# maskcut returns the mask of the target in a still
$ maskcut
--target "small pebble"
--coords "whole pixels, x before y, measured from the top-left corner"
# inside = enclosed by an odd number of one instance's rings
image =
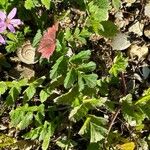
[[[150,25],[149,25],[145,27],[144,30],[144,34],[146,37],[150,39]]]
[[[150,0],[149,3],[146,4],[144,12],[145,15],[150,18]]]
[[[143,32],[144,24],[142,24],[138,22],[136,22],[136,23],[132,25],[129,29],[129,32],[132,32],[140,36],[144,35],[143,34]]]
[[[128,48],[131,44],[129,40],[128,39],[128,35],[127,35],[124,33],[118,33],[113,39],[111,44],[113,49],[116,50],[124,50]]]
[[[145,58],[148,54],[149,51],[147,46],[144,45],[141,47],[135,44],[134,44],[132,45],[131,45],[128,51],[129,56],[132,58],[136,56],[139,58],[137,59]]]

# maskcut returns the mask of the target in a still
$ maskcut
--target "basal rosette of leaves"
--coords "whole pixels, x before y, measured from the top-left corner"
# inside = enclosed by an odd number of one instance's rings
[[[11,78],[8,73],[8,78],[0,78],[0,98],[2,99],[0,116],[6,115],[10,118],[8,130],[13,128],[14,136],[9,138],[5,133],[0,135],[0,148],[17,148],[22,149],[27,145],[35,149],[63,149],[67,150],[72,149],[85,149],[89,150],[98,149],[106,149],[117,148],[118,144],[123,144],[135,147],[142,138],[141,133],[147,129],[144,121],[149,119],[149,108],[150,90],[146,89],[141,96],[135,99],[135,93],[127,93],[123,83],[124,75],[127,75],[128,63],[128,59],[122,52],[116,52],[110,68],[106,68],[108,73],[102,76],[98,70],[101,64],[96,61],[93,50],[90,45],[90,37],[94,34],[109,38],[113,37],[117,32],[117,28],[113,22],[109,21],[109,12],[112,7],[119,10],[120,1],[98,0],[93,1],[89,0],[74,1],[58,0],[54,1],[50,0],[27,0],[23,1],[11,0],[0,0],[0,9],[5,12],[8,12],[17,5],[17,16],[24,24],[14,33],[8,31],[7,34],[6,46],[2,45],[2,57],[0,54],[0,68],[7,71],[14,65],[9,57],[16,56],[16,51],[29,39],[33,47],[38,51],[39,46],[42,49],[40,53],[37,53],[37,60],[35,64],[24,64],[34,69],[37,74],[30,79],[24,78]],[[75,25],[74,22],[69,22],[69,26],[65,21],[69,20],[74,13],[74,6],[79,12],[82,11],[83,16],[78,14],[82,22],[82,26],[74,17]],[[49,41],[53,44],[53,48],[50,44],[43,45]],[[54,25],[57,21],[59,25],[57,29]],[[46,55],[46,59],[42,58],[44,52]],[[144,142],[149,138],[146,134]],[[131,130],[135,135],[134,137],[131,133]],[[25,62],[18,62],[23,65]],[[66,24],[63,28],[64,21]],[[55,28],[55,32],[51,29]],[[43,42],[46,38],[47,42]],[[127,132],[127,135],[122,134]],[[119,146],[124,148],[124,145]]]

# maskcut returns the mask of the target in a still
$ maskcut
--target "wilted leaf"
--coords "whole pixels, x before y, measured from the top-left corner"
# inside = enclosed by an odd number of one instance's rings
[[[48,28],[47,31],[43,36],[41,40],[37,51],[41,53],[43,58],[45,58],[49,59],[49,58],[53,53],[55,49],[56,45],[56,33],[58,29],[58,23],[55,24],[51,27]]]
[[[135,148],[135,143],[134,142],[130,142],[128,143],[124,143],[126,144],[119,145],[120,150],[134,150]]]

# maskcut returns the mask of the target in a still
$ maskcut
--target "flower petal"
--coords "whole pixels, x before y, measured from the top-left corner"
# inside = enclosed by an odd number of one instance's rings
[[[6,43],[3,37],[0,35],[0,42],[1,44],[5,44]]]
[[[13,19],[9,22],[14,26],[17,26],[23,23],[21,21],[20,19]]]
[[[8,14],[7,18],[11,19],[14,18],[15,14],[16,16],[17,8],[13,8],[9,14]]]
[[[15,27],[14,29],[13,25],[9,24],[7,25],[8,29],[12,32],[15,32]]]
[[[6,17],[6,14],[4,12],[0,11],[0,20],[5,21]]]
[[[0,33],[4,32],[6,29],[6,25],[2,20],[0,23]]]

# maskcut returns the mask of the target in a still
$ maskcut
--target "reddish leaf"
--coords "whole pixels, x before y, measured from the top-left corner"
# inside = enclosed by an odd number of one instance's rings
[[[55,24],[51,27],[48,28],[47,31],[43,36],[41,40],[38,48],[38,52],[39,52],[41,53],[43,58],[45,58],[49,59],[49,58],[53,53],[55,49],[56,45],[56,33],[58,29],[58,23]]]

